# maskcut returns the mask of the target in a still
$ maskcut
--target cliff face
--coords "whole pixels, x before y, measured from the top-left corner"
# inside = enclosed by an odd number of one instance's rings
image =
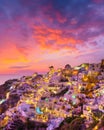
[[[0,85],[0,99],[2,99],[6,97],[6,94],[9,90],[13,83],[14,82],[20,81],[17,79],[13,79],[11,80],[7,80],[4,84]]]
[[[8,92],[9,94],[10,90],[10,89],[12,85],[14,82],[18,82],[20,80],[16,79],[14,79],[6,81],[3,85],[0,86],[0,99],[2,102],[0,105],[0,114],[4,113],[9,107],[10,105],[11,107],[15,105],[13,104],[16,104],[19,99],[19,98],[18,94],[16,97],[16,95],[14,96],[10,96],[8,101],[8,98],[6,101],[7,95]]]

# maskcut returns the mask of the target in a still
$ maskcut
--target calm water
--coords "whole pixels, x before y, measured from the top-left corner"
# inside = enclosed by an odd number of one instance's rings
[[[16,75],[13,74],[9,75],[0,75],[0,85],[4,83],[6,81],[10,79],[14,79],[22,77],[24,75]]]
[[[0,85],[4,83],[6,81],[10,79],[18,79],[22,77],[22,76],[26,76],[31,75],[34,73],[31,73],[27,74],[7,74],[9,75],[3,74],[4,75],[0,74]],[[41,74],[45,74],[45,72],[40,72]]]

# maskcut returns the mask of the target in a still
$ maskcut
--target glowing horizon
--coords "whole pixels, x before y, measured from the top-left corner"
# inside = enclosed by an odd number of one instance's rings
[[[72,65],[70,66],[75,66],[85,62],[92,63],[100,62],[104,57],[103,53],[104,51],[104,4],[103,0],[90,0],[86,1],[80,0],[79,1],[75,0],[34,0],[31,1],[27,0],[11,0],[7,1],[1,0],[0,5],[0,56],[1,60],[0,69],[0,74],[8,74],[10,73],[17,74],[33,72],[46,72],[51,64],[57,68],[64,67],[66,63]]]

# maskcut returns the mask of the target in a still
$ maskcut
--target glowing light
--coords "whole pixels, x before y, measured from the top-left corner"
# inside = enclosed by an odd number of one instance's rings
[[[39,114],[43,114],[43,113],[38,106],[36,109],[36,112]]]
[[[48,102],[50,100],[47,98],[44,100]]]
[[[64,100],[67,100],[67,98],[64,98]]]
[[[77,103],[74,101],[73,104],[74,105]]]
[[[104,90],[102,90],[103,95],[104,94]]]
[[[13,88],[13,86],[11,86],[10,89],[11,91]]]
[[[3,99],[1,101],[0,99],[0,104],[1,104],[7,100]]]
[[[77,95],[72,95],[72,99],[73,97],[75,100],[76,96]]]
[[[98,130],[98,126],[95,126],[94,130]]]
[[[6,95],[6,99],[8,99],[10,94],[10,93],[9,91]]]

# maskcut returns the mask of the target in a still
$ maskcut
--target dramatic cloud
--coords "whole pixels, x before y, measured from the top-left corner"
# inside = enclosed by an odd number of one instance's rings
[[[104,58],[102,54],[103,50],[104,42],[104,0],[14,0],[1,0],[0,3],[0,52],[1,62],[0,73],[7,72],[16,71],[16,69],[22,72],[23,68],[26,71],[28,68],[30,70],[45,71],[48,66],[53,63],[56,67],[69,63],[73,65],[80,64],[85,58],[89,62],[97,62],[101,59]],[[93,58],[96,57],[98,58]]]

